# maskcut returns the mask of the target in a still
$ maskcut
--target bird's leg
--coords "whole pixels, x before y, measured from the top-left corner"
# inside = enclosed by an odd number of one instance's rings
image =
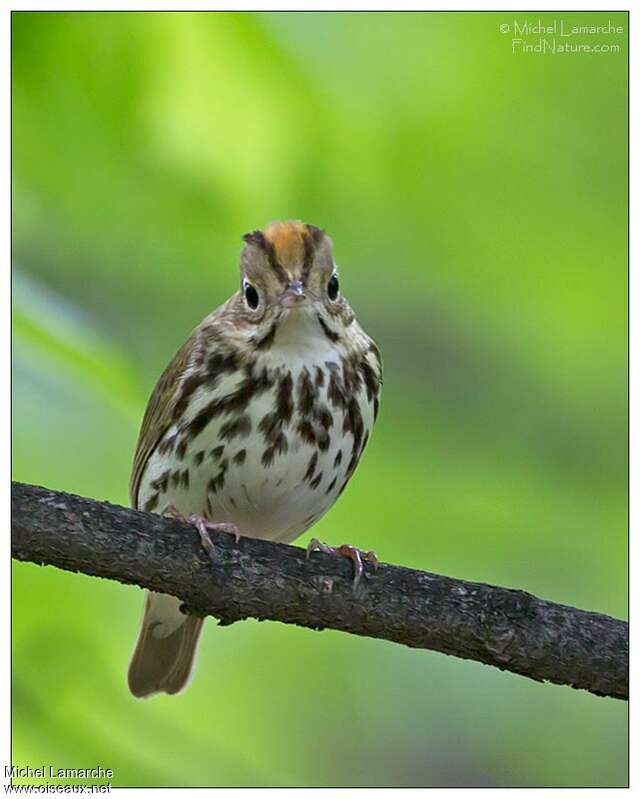
[[[348,558],[353,561],[354,567],[354,571],[353,588],[356,589],[363,572],[363,561],[370,562],[376,570],[380,564],[374,551],[364,551],[350,545],[346,544],[336,547],[331,546],[319,541],[318,539],[312,537],[306,549],[306,558],[308,559],[313,551],[319,551],[330,554],[336,554]]]
[[[170,517],[189,524],[195,527],[199,533],[202,545],[211,560],[215,560],[215,549],[208,532],[209,531],[231,533],[235,538],[236,544],[240,541],[241,535],[237,526],[231,523],[214,523],[202,516],[197,514],[192,514],[187,517],[180,513],[174,505],[170,504],[163,510],[161,515]]]

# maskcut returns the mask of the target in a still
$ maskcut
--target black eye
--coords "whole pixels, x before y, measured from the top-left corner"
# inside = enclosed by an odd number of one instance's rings
[[[327,289],[328,295],[330,300],[334,301],[337,299],[339,292],[339,282],[337,274],[334,273],[331,277],[327,285]]]
[[[244,294],[246,302],[250,309],[254,310],[258,307],[259,303],[259,296],[257,290],[246,280],[243,285],[244,287]]]

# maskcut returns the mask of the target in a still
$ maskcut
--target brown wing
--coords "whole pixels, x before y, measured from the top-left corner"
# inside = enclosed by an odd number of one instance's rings
[[[150,397],[143,419],[134,456],[133,467],[129,488],[131,505],[137,508],[138,491],[146,463],[173,420],[174,410],[181,396],[186,373],[199,337],[199,328],[190,337],[177,352],[160,377]]]

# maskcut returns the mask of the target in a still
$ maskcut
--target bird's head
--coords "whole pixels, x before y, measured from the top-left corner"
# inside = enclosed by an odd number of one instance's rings
[[[273,222],[264,231],[258,230],[245,234],[240,266],[241,284],[235,307],[245,321],[257,325],[301,311],[335,318],[345,313],[348,306],[341,294],[336,266],[333,258],[331,239],[318,227],[298,221]]]

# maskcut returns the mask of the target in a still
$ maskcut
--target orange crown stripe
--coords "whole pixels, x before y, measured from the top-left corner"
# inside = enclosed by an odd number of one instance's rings
[[[305,238],[308,234],[307,226],[299,221],[274,222],[265,229],[265,237],[273,249],[277,261],[286,267],[291,264],[303,262],[305,255]]]

